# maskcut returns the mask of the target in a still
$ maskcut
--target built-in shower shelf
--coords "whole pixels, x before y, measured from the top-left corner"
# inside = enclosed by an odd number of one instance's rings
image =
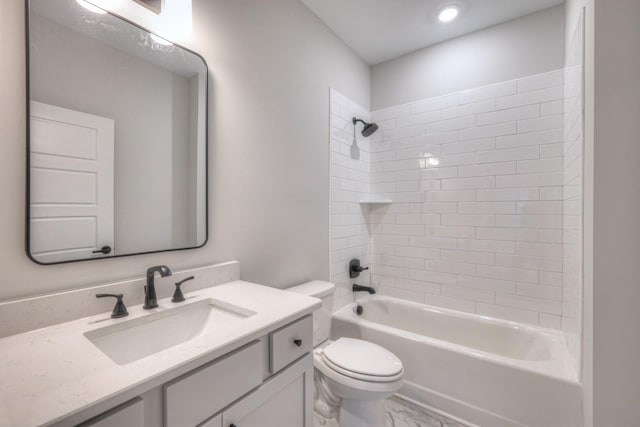
[[[369,199],[365,200],[360,200],[359,203],[362,204],[375,205],[382,205],[391,204],[393,200],[385,199],[375,199],[367,200]]]

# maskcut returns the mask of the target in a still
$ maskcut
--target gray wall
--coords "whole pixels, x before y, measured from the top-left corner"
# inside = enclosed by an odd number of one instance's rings
[[[480,31],[432,46],[377,65],[372,67],[372,110],[403,104],[419,100],[562,68],[564,64],[564,6],[558,6],[520,18]]]
[[[280,287],[312,279],[329,279],[329,86],[333,86],[365,106],[369,106],[370,68],[348,48],[299,0],[199,0],[194,3],[194,48],[206,56],[212,75],[211,86],[210,187],[211,229],[207,260],[240,259],[243,279]]]
[[[210,113],[209,244],[203,249],[45,267],[32,263],[24,254],[25,188],[25,112],[24,5],[23,0],[3,0],[0,4],[0,95],[0,193],[4,202],[0,214],[0,301],[9,299],[142,275],[147,267],[162,263],[178,268],[234,259],[242,261],[243,278],[280,287],[315,278],[329,279],[328,221],[329,184],[329,86],[333,86],[368,107],[370,84],[369,67],[341,42],[299,0],[195,0],[193,42],[187,46],[203,54],[210,68]]]
[[[595,41],[595,149],[593,158],[595,167],[594,194],[593,316],[593,400],[594,426],[625,427],[639,424],[640,417],[639,397],[640,393],[640,311],[638,307],[640,300],[640,221],[640,169],[637,164],[640,157],[640,78],[640,2],[636,0],[620,0],[615,2],[595,1]]]
[[[640,312],[637,308],[640,297],[638,251],[640,232],[637,213],[640,209],[640,171],[637,166],[640,150],[638,139],[640,132],[640,85],[637,71],[640,67],[640,4],[635,0],[622,0],[613,5],[591,0],[568,0],[567,5],[567,22],[573,24],[584,8],[585,15],[585,112],[584,251],[583,350],[584,427],[624,427],[637,425],[640,418],[638,399],[640,392],[640,340]]]

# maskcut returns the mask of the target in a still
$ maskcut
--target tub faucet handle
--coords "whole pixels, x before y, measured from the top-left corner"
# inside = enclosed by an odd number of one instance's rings
[[[352,259],[349,264],[349,274],[350,278],[357,278],[360,274],[362,272],[369,269],[369,267],[362,267],[359,259]]]

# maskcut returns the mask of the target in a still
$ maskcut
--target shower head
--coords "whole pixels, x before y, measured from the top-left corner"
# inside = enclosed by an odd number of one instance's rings
[[[368,137],[375,133],[379,128],[379,126],[375,123],[368,123],[362,120],[355,117],[353,117],[353,122],[354,126],[359,122],[363,123],[364,127],[361,133],[363,137]]]

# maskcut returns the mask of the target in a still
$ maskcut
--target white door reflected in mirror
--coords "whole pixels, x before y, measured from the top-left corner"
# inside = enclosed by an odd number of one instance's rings
[[[30,105],[31,123],[31,192],[30,206],[31,212],[30,237],[31,253],[34,258],[43,263],[58,262],[76,258],[91,258],[96,250],[105,246],[114,248],[114,120],[38,102],[32,101]]]

